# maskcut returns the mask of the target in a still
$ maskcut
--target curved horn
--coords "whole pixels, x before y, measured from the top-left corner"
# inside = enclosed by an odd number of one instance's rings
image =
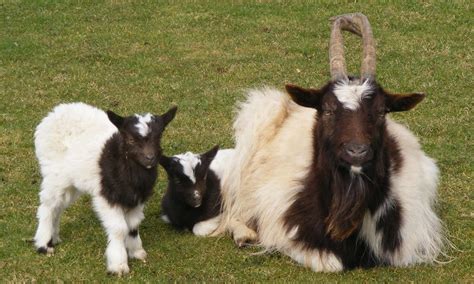
[[[348,31],[362,37],[363,43],[363,57],[361,67],[361,79],[366,79],[373,80],[375,77],[376,64],[375,43],[370,23],[365,15],[361,13],[353,13],[351,14],[346,14],[330,18],[333,23],[333,29],[331,35],[331,45],[333,42],[333,38],[334,30],[337,28],[336,36],[340,36],[340,41],[342,46],[342,38],[340,29]],[[344,66],[343,49],[341,45],[342,55],[342,61]],[[335,53],[331,53],[331,46],[330,49],[330,56]],[[331,75],[333,68],[331,64]],[[344,70],[345,72],[345,65]]]
[[[332,80],[336,81],[342,79],[347,81],[347,75],[344,54],[344,50],[343,39],[341,31],[341,21],[343,21],[343,18],[336,17],[329,19],[332,21],[332,25],[330,38],[329,53],[330,72]]]

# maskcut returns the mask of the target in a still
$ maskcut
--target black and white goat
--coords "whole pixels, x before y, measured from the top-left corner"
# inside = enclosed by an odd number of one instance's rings
[[[442,247],[443,239],[440,221],[433,209],[438,181],[438,169],[433,160],[426,156],[416,138],[408,129],[390,119],[386,114],[393,112],[407,111],[423,100],[424,95],[419,93],[401,95],[388,93],[375,80],[375,47],[369,22],[363,14],[348,14],[334,18],[330,46],[330,59],[332,80],[320,89],[306,89],[291,85],[285,86],[289,95],[273,89],[255,90],[249,93],[247,101],[242,104],[234,125],[236,142],[235,157],[223,177],[224,222],[221,228],[245,237],[251,241],[256,241],[269,250],[277,250],[315,271],[339,271],[345,269],[383,265],[405,266],[417,263],[434,262]],[[348,30],[362,36],[364,49],[361,77],[355,78],[346,76],[341,29]]]
[[[61,213],[82,193],[89,193],[92,197],[93,206],[107,233],[108,243],[106,254],[108,271],[120,275],[129,272],[127,257],[144,260],[146,256],[138,231],[138,226],[144,218],[143,210],[145,201],[149,198],[157,178],[157,165],[161,154],[160,139],[165,128],[175,115],[177,108],[173,107],[163,115],[135,115],[124,118],[110,111],[106,112],[82,103],[60,104],[40,122],[35,131],[35,147],[43,179],[41,184],[40,203],[37,215],[39,222],[34,239],[38,252],[50,254],[54,252],[54,245],[59,242],[59,226]]]
[[[221,218],[221,178],[225,168],[233,157],[233,149],[218,150],[218,146],[216,146],[204,154],[196,154],[188,152],[170,157],[162,155],[160,163],[166,171],[168,176],[168,186],[162,201],[162,218],[165,222],[170,224],[179,229],[187,229],[199,236],[206,236],[212,234],[218,226]]]

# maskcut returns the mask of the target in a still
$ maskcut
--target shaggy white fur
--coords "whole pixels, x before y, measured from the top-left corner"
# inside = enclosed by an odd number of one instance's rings
[[[283,216],[295,199],[296,194],[302,189],[301,181],[308,173],[313,153],[312,140],[312,130],[315,120],[315,110],[301,107],[292,102],[286,94],[274,89],[250,90],[245,102],[241,104],[234,124],[236,145],[234,158],[225,172],[223,181],[224,205],[223,221],[217,232],[229,231],[235,235],[235,231],[242,232],[242,227],[257,221],[259,243],[269,250],[275,249],[288,255],[296,261],[317,271],[338,271],[344,269],[340,259],[331,253],[303,248],[301,244],[291,239],[299,228],[293,228],[288,234],[283,222]],[[399,144],[404,163],[401,172],[391,175],[391,193],[401,203],[402,221],[400,232],[402,241],[400,248],[393,253],[384,253],[381,248],[381,237],[376,230],[376,223],[390,205],[390,199],[373,215],[367,214],[359,237],[365,240],[378,256],[393,265],[402,266],[420,262],[433,262],[439,253],[442,243],[442,238],[440,221],[433,210],[438,179],[438,170],[434,162],[423,153],[417,140],[411,132],[399,124],[387,118],[388,132]],[[255,232],[249,231],[246,237],[255,239]],[[355,107],[356,101],[347,102],[347,108]],[[367,93],[362,85],[357,94]]]
[[[223,223],[218,232],[228,229],[234,237],[234,241],[239,244],[243,238],[249,241],[256,241],[256,233],[244,225],[253,220],[258,220],[258,240],[265,248],[286,251],[289,244],[288,237],[284,228],[283,215],[289,207],[302,187],[299,181],[305,177],[310,166],[312,153],[312,126],[316,112],[312,109],[300,107],[290,100],[289,96],[275,89],[266,88],[259,90],[252,90],[248,93],[246,101],[240,105],[240,110],[234,124],[236,145],[234,158],[230,163],[224,174],[223,181],[224,211]]]
[[[229,165],[234,156],[234,149],[221,149],[223,150],[219,150],[211,163],[210,168],[217,176],[218,178],[222,179],[225,170]]]

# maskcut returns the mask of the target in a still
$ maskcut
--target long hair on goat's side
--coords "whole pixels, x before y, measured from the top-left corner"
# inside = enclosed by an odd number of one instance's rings
[[[248,90],[244,101],[238,104],[235,111],[237,115],[234,121],[233,125],[235,141],[235,150],[237,154],[224,172],[221,184],[223,200],[221,206],[221,210],[223,214],[222,220],[219,226],[213,235],[218,235],[225,232],[227,226],[233,216],[238,216],[241,210],[240,203],[235,201],[239,199],[239,195],[243,191],[241,182],[243,177],[249,175],[250,166],[254,164],[255,155],[276,136],[287,118],[291,110],[289,105],[294,104],[287,95],[277,90],[267,87],[260,89],[254,89]]]

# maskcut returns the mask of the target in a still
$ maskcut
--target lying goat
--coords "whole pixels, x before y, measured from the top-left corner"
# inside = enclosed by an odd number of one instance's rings
[[[138,231],[138,227],[144,217],[143,210],[145,201],[149,198],[157,178],[157,165],[161,154],[160,139],[165,128],[175,115],[177,108],[172,108],[163,115],[135,115],[124,118],[110,111],[106,113],[94,107],[82,103],[60,104],[40,122],[35,133],[35,147],[43,179],[41,184],[40,203],[37,215],[39,222],[36,234],[34,238],[38,252],[50,254],[54,252],[54,245],[59,242],[59,226],[61,213],[82,193],[89,193],[92,197],[93,206],[105,229],[108,237],[108,245],[106,251],[108,271],[120,275],[129,272],[127,257],[144,260],[146,256]]]
[[[199,155],[189,152],[171,157],[162,156],[159,163],[164,167],[168,175],[168,186],[162,201],[162,218],[165,222],[170,223],[178,229],[187,229],[191,231],[196,235],[205,236],[213,233],[219,224],[221,209],[221,190],[220,181],[224,169],[232,158],[233,154],[233,149],[219,150],[217,146],[207,152]]]
[[[363,14],[349,14],[334,18],[330,47],[330,59],[332,80],[320,89],[306,89],[291,85],[285,86],[289,95],[270,89],[256,90],[250,93],[247,101],[242,104],[234,125],[236,141],[235,156],[223,177],[224,221],[220,230],[226,229],[234,234],[247,227],[246,239],[257,241],[268,250],[277,250],[315,271],[339,271],[345,269],[383,265],[407,266],[417,263],[432,263],[440,253],[443,238],[440,221],[434,210],[438,180],[438,169],[434,161],[423,152],[417,139],[407,128],[389,119],[388,113],[410,110],[423,100],[425,94],[415,93],[405,95],[388,93],[375,80],[375,46],[369,22]],[[362,35],[364,45],[361,78],[351,77],[346,75],[341,32],[341,28]]]

